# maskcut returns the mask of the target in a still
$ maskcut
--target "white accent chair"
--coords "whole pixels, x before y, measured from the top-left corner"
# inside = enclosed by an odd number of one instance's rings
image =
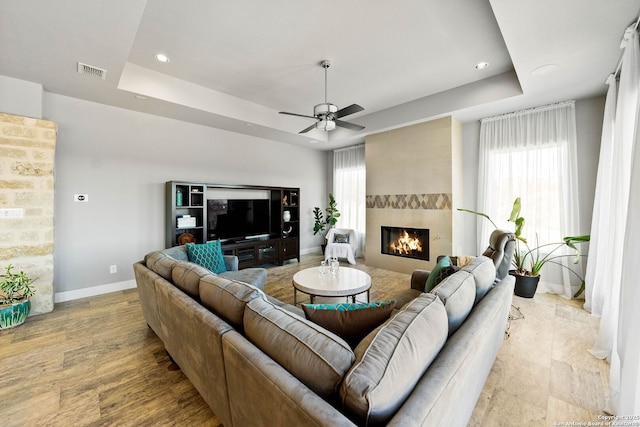
[[[333,228],[328,231],[326,238],[327,240],[327,245],[325,249],[325,260],[333,257],[340,258],[346,258],[350,264],[356,264],[357,239],[355,231],[352,229],[343,229]],[[346,242],[342,241],[346,239]]]

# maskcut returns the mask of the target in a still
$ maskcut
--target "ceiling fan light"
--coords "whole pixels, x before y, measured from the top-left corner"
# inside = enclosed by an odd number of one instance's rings
[[[336,113],[338,110],[337,106],[333,104],[329,103],[322,103],[324,104],[319,104],[315,106],[314,107],[314,116],[318,116],[328,114]]]
[[[330,131],[335,129],[336,125],[334,121],[332,120],[320,119],[316,124],[316,129],[322,130],[325,131]]]

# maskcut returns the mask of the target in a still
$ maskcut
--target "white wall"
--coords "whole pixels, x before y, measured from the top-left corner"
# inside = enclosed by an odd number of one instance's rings
[[[576,101],[576,118],[578,154],[578,170],[581,234],[589,234],[590,230],[600,145],[605,97],[600,96]],[[479,151],[480,121],[475,121],[463,124],[463,164],[465,169],[463,206],[468,209],[477,210],[477,192]],[[462,225],[469,238],[464,245],[464,254],[477,254],[477,216],[467,213]]]
[[[42,118],[42,106],[43,88],[41,84],[31,82],[0,75],[0,112],[3,112],[26,117],[37,118]]]
[[[59,131],[55,167],[55,282],[56,293],[133,280],[132,264],[149,252],[164,247],[164,183],[168,180],[301,187],[301,249],[309,251],[319,245],[319,240],[312,233],[312,210],[315,205],[323,206],[326,195],[326,153],[319,151],[99,104],[45,92],[44,99],[44,117],[57,123]],[[73,203],[73,194],[88,193],[88,203]],[[109,274],[109,265],[118,265],[118,274]]]

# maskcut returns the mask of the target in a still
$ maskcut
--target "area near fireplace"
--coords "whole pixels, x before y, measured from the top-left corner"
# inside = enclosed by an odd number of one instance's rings
[[[451,117],[439,119],[381,133],[367,136],[365,142],[366,172],[366,225],[365,260],[367,265],[408,274],[417,269],[433,269],[438,255],[454,253],[453,248],[460,247],[454,225],[459,216],[453,214],[462,197],[462,139],[460,123]],[[429,230],[420,238],[423,252],[419,256],[416,250],[411,250],[410,256],[384,254],[382,226],[408,230],[413,229]]]
[[[381,226],[381,253],[386,255],[411,258],[429,261],[429,229],[405,227],[397,227]]]

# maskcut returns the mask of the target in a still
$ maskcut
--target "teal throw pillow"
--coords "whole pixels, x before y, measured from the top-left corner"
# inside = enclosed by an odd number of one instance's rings
[[[447,277],[455,272],[455,269],[451,265],[450,257],[448,255],[444,255],[438,262],[432,271],[430,272],[425,285],[425,292],[429,292],[439,283]]]
[[[309,304],[302,304],[302,308],[307,319],[334,333],[342,338],[353,348],[369,333],[389,318],[396,302],[395,300],[378,302],[366,303]]]
[[[221,247],[220,240],[212,241],[203,244],[199,244],[187,243],[186,245],[189,261],[201,266],[216,274],[222,273],[227,271]]]

